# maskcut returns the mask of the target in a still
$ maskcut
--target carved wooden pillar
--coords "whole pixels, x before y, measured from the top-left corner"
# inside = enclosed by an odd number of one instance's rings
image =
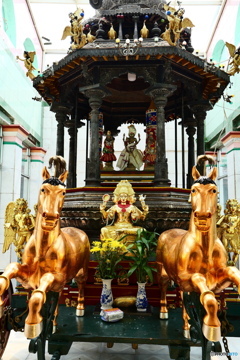
[[[153,100],[156,107],[157,113],[157,135],[156,133],[157,141],[156,156],[155,171],[154,182],[155,186],[169,186],[170,182],[168,178],[168,166],[166,157],[165,134],[165,113],[164,108],[166,105],[168,96],[176,89],[176,87],[168,84],[161,84],[163,83],[150,87],[145,93],[150,96]]]
[[[64,126],[65,122],[67,119],[67,115],[65,111],[60,110],[58,111],[57,111],[55,116],[57,121],[57,136],[56,151],[56,155],[60,155],[60,156],[64,157]]]
[[[211,109],[211,105],[204,103],[200,103],[196,104],[189,105],[192,110],[196,120],[197,126],[197,156],[205,154],[205,147],[204,128],[204,121],[206,117],[206,114],[207,110]],[[198,168],[201,175],[205,174],[204,173],[204,165],[198,166]]]
[[[72,126],[67,126],[69,127],[68,131],[69,135],[69,164],[68,169],[69,173],[67,181],[67,187],[70,188],[75,188],[76,186],[76,163],[77,159],[76,154],[76,138],[75,127],[73,123]]]
[[[193,183],[192,173],[192,169],[195,164],[195,149],[194,136],[196,132],[196,130],[194,126],[190,125],[186,128],[186,132],[188,136],[188,165],[187,184],[187,188],[191,188],[191,187]]]
[[[89,98],[89,104],[92,110],[90,114],[90,157],[88,165],[86,183],[86,185],[99,186],[100,182],[100,168],[99,145],[99,109],[102,103],[102,99],[107,93],[102,89],[99,88],[95,89],[90,89],[85,91],[85,95]]]

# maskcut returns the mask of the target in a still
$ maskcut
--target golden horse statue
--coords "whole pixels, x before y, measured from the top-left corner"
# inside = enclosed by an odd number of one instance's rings
[[[10,284],[10,279],[15,278],[26,288],[33,289],[31,297],[29,301],[29,312],[25,322],[25,334],[27,338],[34,338],[40,334],[42,330],[42,317],[40,313],[42,307],[46,299],[46,291],[61,292],[66,282],[75,278],[79,290],[78,295],[78,301],[76,311],[77,316],[84,316],[84,286],[86,282],[90,249],[89,240],[87,236],[82,230],[72,227],[68,227],[60,229],[60,214],[63,204],[66,190],[64,182],[67,178],[68,172],[66,171],[59,176],[59,178],[51,177],[45,166],[42,173],[44,180],[40,189],[38,203],[38,209],[35,228],[23,252],[22,263],[10,263],[0,277],[0,297],[1,297]],[[0,319],[3,314],[3,300],[0,298]]]
[[[157,246],[157,253],[156,257],[158,276],[158,281],[161,289],[160,306],[160,319],[168,319],[168,313],[166,299],[166,290],[169,279],[177,283],[182,291],[187,292],[195,292],[200,293],[200,301],[207,312],[203,319],[203,325],[202,330],[205,337],[211,341],[219,341],[221,335],[220,326],[220,322],[217,316],[218,306],[214,293],[218,293],[233,282],[238,286],[238,291],[240,294],[240,272],[235,266],[227,266],[227,253],[222,243],[217,236],[216,223],[217,195],[218,190],[215,181],[217,174],[217,170],[215,166],[207,176],[201,176],[196,167],[193,167],[192,174],[194,181],[191,190],[191,196],[192,210],[189,227],[188,231],[180,229],[171,229],[164,232],[160,235]],[[183,306],[183,318],[184,322],[183,329],[186,337],[189,333],[188,316]]]

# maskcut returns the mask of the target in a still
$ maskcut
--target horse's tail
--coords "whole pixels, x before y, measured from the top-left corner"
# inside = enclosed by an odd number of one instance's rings
[[[55,168],[54,173],[54,177],[58,177],[63,173],[66,171],[66,163],[65,159],[61,156],[55,155],[57,156],[52,156],[49,160],[49,167],[47,168],[51,169],[52,167],[53,164]]]
[[[207,160],[210,166],[211,167],[215,166],[216,162],[214,158],[215,157],[213,157],[209,155],[203,154],[205,155],[199,155],[197,159],[197,166],[198,166],[202,168],[203,168],[203,174],[201,175],[205,176],[206,174],[206,168],[204,166],[205,162],[207,162]]]

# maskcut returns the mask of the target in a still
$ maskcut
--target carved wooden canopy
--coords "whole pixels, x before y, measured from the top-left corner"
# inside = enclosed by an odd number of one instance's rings
[[[185,108],[189,107],[194,103],[202,104],[210,108],[219,100],[229,81],[229,77],[225,72],[202,59],[180,48],[168,45],[163,41],[157,44],[153,41],[148,40],[139,48],[134,56],[123,56],[115,45],[114,41],[109,40],[90,44],[81,49],[73,51],[57,63],[55,63],[40,75],[33,80],[34,87],[55,112],[60,105],[69,109],[69,114],[78,103],[78,112],[79,119],[87,118],[90,111],[88,100],[84,93],[83,89],[94,88],[97,84],[107,91],[108,95],[104,97],[101,110],[104,114],[105,129],[116,129],[119,125],[132,119],[137,123],[145,123],[145,112],[149,107],[152,99],[145,93],[149,87],[162,82],[177,86],[176,91],[169,97],[165,110],[167,122],[175,116],[182,118],[183,104]],[[128,73],[136,73],[136,81],[128,81]]]

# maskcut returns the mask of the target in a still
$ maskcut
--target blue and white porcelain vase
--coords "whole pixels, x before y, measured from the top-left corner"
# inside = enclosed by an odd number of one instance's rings
[[[112,307],[113,300],[112,291],[111,285],[112,279],[102,279],[102,291],[100,299],[101,309],[101,310],[105,310],[113,308]]]
[[[148,305],[148,301],[146,295],[146,291],[145,287],[146,283],[139,283],[138,281],[138,289],[137,294],[136,305],[137,311],[142,312],[146,312],[147,310]]]

